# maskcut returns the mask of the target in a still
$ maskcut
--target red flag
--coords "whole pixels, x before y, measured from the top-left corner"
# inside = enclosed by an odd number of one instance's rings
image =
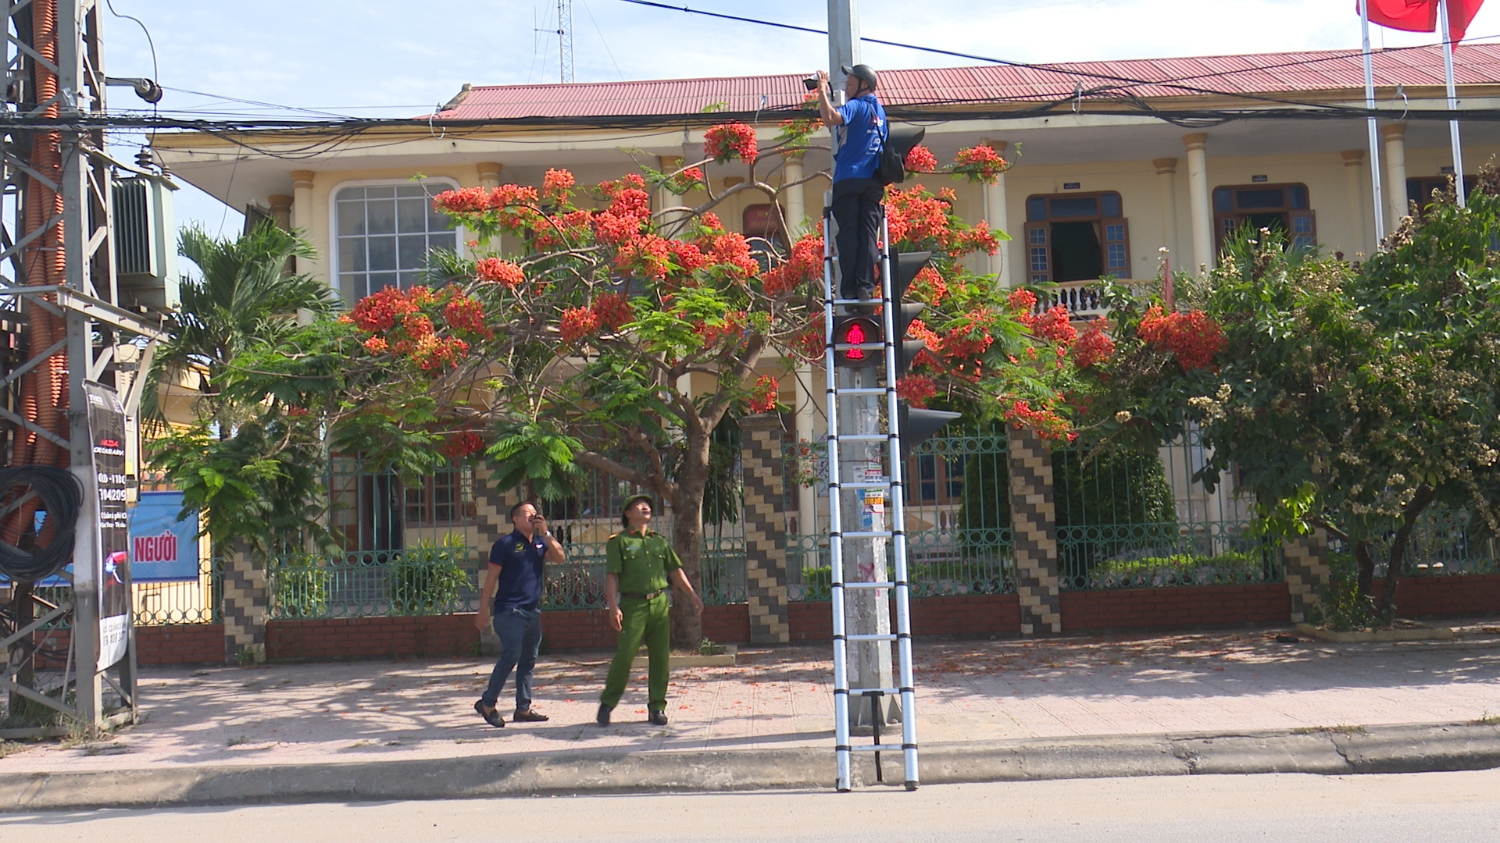
[[[1420,32],[1436,32],[1439,0],[1367,0],[1369,19],[1372,23],[1400,30]],[[1470,23],[1482,4],[1484,0],[1449,0],[1450,32],[1453,42],[1462,40]]]

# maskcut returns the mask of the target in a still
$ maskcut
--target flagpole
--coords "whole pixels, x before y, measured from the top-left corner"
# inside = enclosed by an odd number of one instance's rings
[[[1439,28],[1443,37],[1443,54],[1448,111],[1453,112],[1457,111],[1457,105],[1452,36],[1450,27],[1449,0],[1439,0]],[[1455,118],[1449,120],[1456,199],[1459,207],[1465,207],[1466,202],[1459,121]]]
[[[1373,194],[1376,249],[1385,237],[1382,183],[1380,171],[1379,138],[1377,120],[1373,113],[1375,106],[1375,94],[1369,30],[1369,0],[1358,0],[1361,17],[1363,64],[1367,110],[1372,112],[1368,119],[1368,126],[1372,190]]]

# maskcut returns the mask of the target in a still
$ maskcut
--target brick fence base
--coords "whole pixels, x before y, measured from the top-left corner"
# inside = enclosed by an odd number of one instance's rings
[[[1139,629],[1217,626],[1241,626],[1255,623],[1288,624],[1291,598],[1285,583],[1223,586],[1201,586],[1177,588],[1064,591],[1061,596],[1065,628],[1071,632],[1095,631],[1111,629]]]

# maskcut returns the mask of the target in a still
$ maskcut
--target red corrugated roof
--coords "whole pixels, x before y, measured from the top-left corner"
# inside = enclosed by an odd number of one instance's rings
[[[1034,67],[991,65],[952,68],[880,71],[880,96],[886,106],[1063,99],[1081,88],[1121,87],[1132,95],[1149,98],[1197,95],[1194,87],[1227,94],[1278,94],[1363,88],[1362,61],[1358,52],[1349,50],[1068,63]],[[713,105],[729,113],[795,107],[806,95],[799,74],[607,83],[587,83],[473,87],[455,108],[441,112],[450,119],[481,119],[670,116],[699,114]],[[1376,82],[1382,86],[1427,86],[1443,84],[1441,53],[1438,47],[1378,51],[1374,58]],[[1458,84],[1500,84],[1500,44],[1466,44],[1458,46],[1455,64]],[[1141,84],[1120,83],[1101,76],[1138,80]]]

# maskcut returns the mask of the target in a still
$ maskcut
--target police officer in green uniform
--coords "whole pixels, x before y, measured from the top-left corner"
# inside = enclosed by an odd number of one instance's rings
[[[606,588],[607,612],[612,628],[618,633],[617,650],[608,673],[597,714],[598,725],[609,725],[612,711],[624,693],[634,659],[644,638],[648,651],[648,720],[655,725],[667,724],[665,710],[669,671],[670,627],[666,590],[669,582],[702,613],[702,603],[681,568],[681,561],[666,538],[648,529],[652,514],[652,497],[638,494],[625,502],[621,519],[625,530],[611,537],[606,548]]]

